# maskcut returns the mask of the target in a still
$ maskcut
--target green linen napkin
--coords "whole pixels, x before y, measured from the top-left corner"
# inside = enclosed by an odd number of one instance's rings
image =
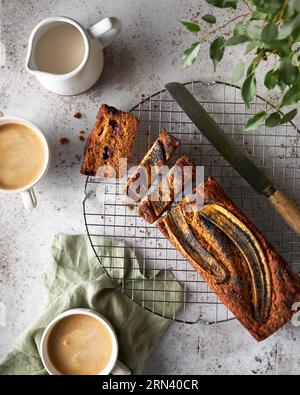
[[[86,236],[56,236],[52,248],[52,259],[45,283],[48,295],[48,299],[44,314],[36,321],[16,343],[13,349],[0,363],[0,375],[41,375],[46,374],[39,355],[39,346],[44,329],[56,316],[67,310],[80,307],[93,309],[104,315],[111,323],[115,329],[118,336],[120,348],[119,359],[129,367],[135,375],[142,373],[145,361],[171,322],[150,312],[134,302],[115,287],[109,277],[101,267],[95,253],[105,259],[105,266],[109,274],[125,289],[133,289],[132,285],[134,280],[135,298],[152,301],[145,302],[145,306],[158,313],[164,313],[169,316],[174,314],[181,308],[183,300],[183,291],[171,272],[165,271],[152,271],[141,274],[138,261],[133,251],[128,248],[124,248],[124,243],[109,239],[99,238],[93,241],[99,246],[94,252]],[[173,294],[177,295],[175,301],[162,305],[161,300],[173,301]],[[161,279],[169,279],[162,290]]]

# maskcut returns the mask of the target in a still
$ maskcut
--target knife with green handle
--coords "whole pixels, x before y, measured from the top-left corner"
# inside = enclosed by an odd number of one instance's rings
[[[300,236],[300,208],[284,193],[280,191],[274,186],[272,182],[233,142],[217,124],[185,86],[179,83],[171,83],[166,85],[166,89],[188,117],[208,140],[218,151],[233,167],[259,194],[265,195],[276,210],[293,230]]]

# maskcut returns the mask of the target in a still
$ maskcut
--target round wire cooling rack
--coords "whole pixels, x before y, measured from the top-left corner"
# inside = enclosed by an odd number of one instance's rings
[[[83,203],[84,218],[88,236],[96,256],[116,286],[132,300],[156,314],[176,321],[188,323],[205,322],[209,324],[229,321],[234,318],[230,311],[222,304],[201,278],[189,264],[164,237],[154,225],[150,225],[136,215],[136,208],[129,206],[119,180],[112,180],[87,177],[85,187],[85,199]],[[237,205],[258,227],[291,265],[300,272],[300,239],[283,221],[265,199],[256,193],[202,135],[174,101],[165,89],[149,97],[131,110],[141,121],[132,161],[133,166],[139,164],[157,137],[162,128],[166,128],[172,135],[181,140],[181,147],[173,159],[174,163],[183,154],[190,156],[196,164],[205,166],[205,175],[215,177],[228,195]],[[244,132],[243,128],[248,117],[267,108],[271,104],[261,97],[257,95],[249,110],[244,104],[239,87],[221,82],[207,84],[198,80],[185,84],[215,120],[225,131],[269,177],[273,179],[276,186],[284,191],[300,205],[300,132],[293,123],[270,129],[263,127],[251,132]],[[123,261],[130,255],[136,266],[124,278]],[[107,255],[107,244],[116,248],[113,256]],[[179,303],[184,305],[178,310]]]

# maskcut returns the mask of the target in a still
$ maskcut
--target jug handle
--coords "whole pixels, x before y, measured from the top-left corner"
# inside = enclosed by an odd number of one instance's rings
[[[90,28],[89,31],[92,36],[93,37],[101,41],[103,48],[104,48],[108,46],[118,37],[122,30],[122,24],[120,20],[118,18],[114,17],[109,17],[104,19]]]

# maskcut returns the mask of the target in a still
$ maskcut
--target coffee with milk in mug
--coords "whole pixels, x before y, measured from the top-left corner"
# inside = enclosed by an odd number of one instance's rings
[[[27,186],[32,184],[40,177],[44,170],[47,157],[45,147],[39,135],[26,125],[11,123],[0,125],[0,188],[3,190],[11,191],[23,189]]]
[[[101,373],[108,364],[111,358],[113,345],[111,335],[108,329],[97,319],[88,315],[76,314],[64,318],[57,323],[50,333],[48,343],[48,351],[49,357],[52,363],[59,372],[64,375],[97,375]]]

